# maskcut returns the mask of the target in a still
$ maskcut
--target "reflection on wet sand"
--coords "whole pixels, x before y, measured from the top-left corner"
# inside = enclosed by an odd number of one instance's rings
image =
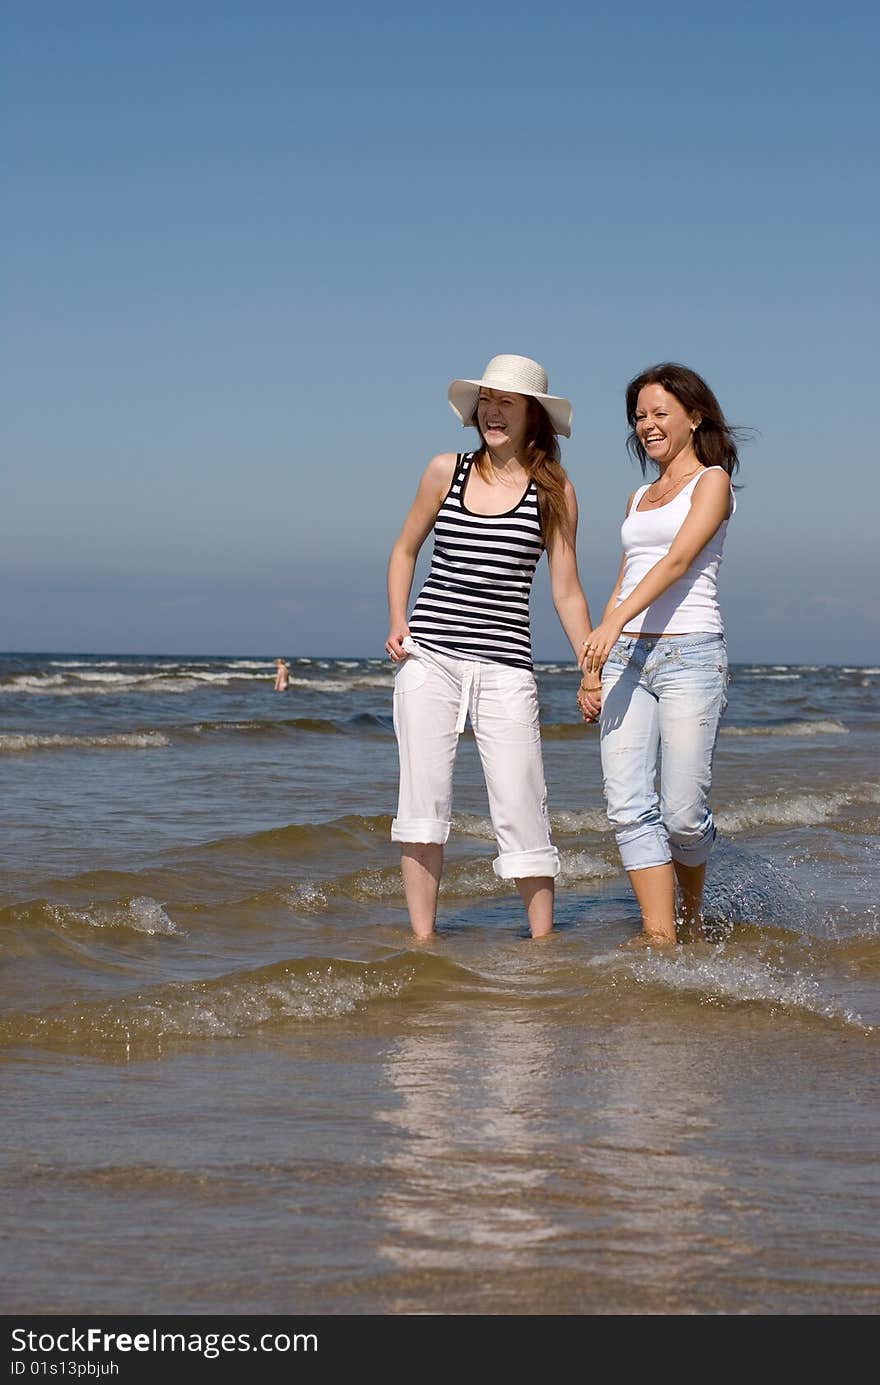
[[[472,1312],[700,1312],[713,1300],[712,1282],[735,1258],[757,1254],[745,1232],[755,1212],[716,1154],[709,1158],[721,1097],[698,1077],[707,1068],[687,1045],[652,1045],[639,1024],[624,1024],[583,1048],[583,1015],[549,1015],[526,1002],[514,1011],[484,1011],[476,1022],[431,1024],[398,1040],[387,1058],[386,1076],[398,1103],[378,1114],[389,1130],[385,1167],[391,1179],[374,1210],[387,1221],[387,1235],[378,1237],[377,1252],[392,1268],[384,1283],[391,1311]]]
[[[554,1080],[554,1053],[550,1026],[524,1006],[514,1014],[491,1012],[463,1026],[430,1027],[396,1041],[385,1071],[400,1104],[379,1114],[392,1133],[386,1165],[399,1176],[395,1189],[384,1196],[381,1207],[392,1231],[379,1253],[395,1266],[411,1270],[473,1270],[476,1247],[497,1268],[531,1264],[536,1244],[552,1239],[560,1230],[542,1193],[552,1175],[544,1160],[542,1130]]]

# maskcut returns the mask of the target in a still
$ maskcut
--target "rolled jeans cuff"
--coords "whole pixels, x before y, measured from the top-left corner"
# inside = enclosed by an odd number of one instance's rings
[[[615,835],[624,868],[628,871],[643,869],[669,864],[672,858],[667,834],[663,828],[655,824],[637,824],[637,825],[616,830]]]
[[[514,853],[510,852],[499,855],[493,862],[493,869],[497,877],[507,880],[512,879],[544,877],[558,878],[560,872],[559,852],[555,847],[550,846],[534,850]]]
[[[685,866],[698,867],[706,864],[712,851],[717,833],[713,821],[702,836],[691,843],[684,844],[674,841],[670,841],[670,847],[673,860]]]
[[[391,840],[400,843],[445,844],[450,836],[451,822],[431,819],[406,819],[394,818],[391,827]]]

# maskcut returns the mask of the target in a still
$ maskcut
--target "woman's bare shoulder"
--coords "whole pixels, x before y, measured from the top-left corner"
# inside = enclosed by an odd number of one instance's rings
[[[445,478],[451,481],[458,455],[450,452],[434,455],[429,461],[426,468],[426,473],[441,479]]]

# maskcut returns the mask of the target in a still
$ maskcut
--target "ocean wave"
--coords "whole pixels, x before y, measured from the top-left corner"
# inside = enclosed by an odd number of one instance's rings
[[[420,973],[437,973],[437,959],[421,959],[415,954],[397,954],[381,963],[363,963],[318,957],[281,962],[257,969],[235,972],[210,980],[165,984],[130,997],[113,1000],[65,1003],[40,1013],[12,1013],[0,1018],[0,1042],[70,1050],[124,1061],[134,1058],[159,1057],[166,1046],[192,1041],[239,1038],[275,1027],[335,1020],[400,997],[412,989]]]
[[[582,722],[564,722],[562,723],[542,723],[541,728],[541,736],[546,740],[568,740],[585,741],[596,729],[595,725],[588,725]]]
[[[293,882],[275,895],[285,904],[299,914],[310,915],[323,912],[336,900],[343,898],[360,902],[388,901],[398,907],[405,905],[405,894],[400,868],[395,866],[371,869],[365,868],[332,878]],[[491,854],[483,858],[445,862],[439,893],[442,898],[460,899],[510,895],[514,887],[513,881],[501,879],[494,873]],[[601,879],[618,873],[618,867],[597,856],[581,851],[561,851],[561,884]]]
[[[131,671],[117,672],[83,671],[72,674],[74,679],[87,683],[121,684],[134,685],[153,679],[156,675],[151,672],[138,673]]]
[[[606,834],[611,831],[607,816],[602,808],[578,810],[561,810],[550,814],[551,828],[554,834],[569,836],[577,836],[586,832]],[[474,814],[454,812],[451,819],[453,832],[483,840],[494,840],[495,835],[491,820]]]
[[[562,810],[551,813],[551,826],[554,833],[561,835],[579,835],[585,832],[606,834],[612,831],[605,811],[600,808],[579,810]]]
[[[752,852],[730,842],[722,842],[716,847],[706,882],[704,900],[704,913],[713,938],[729,937],[735,925],[750,925],[762,928],[780,928],[799,936],[806,936],[811,925],[815,922],[816,910],[811,899],[803,893],[791,871],[758,853]]]
[[[393,688],[393,674],[390,669],[386,675],[361,675],[353,679],[349,686],[356,689],[379,688],[390,692]]]
[[[766,825],[788,825],[805,826],[821,823],[839,813],[842,808],[851,801],[853,794],[844,792],[826,793],[778,794],[771,797],[747,799],[733,808],[722,809],[715,814],[717,823],[722,830],[734,833]]]
[[[0,754],[21,752],[78,749],[155,749],[169,746],[172,740],[159,730],[127,733],[112,733],[91,736],[83,735],[20,733],[0,733]]]
[[[874,978],[880,976],[880,930],[876,916],[867,930],[854,936],[825,938],[811,941],[811,954],[825,966],[837,970],[841,970],[848,975],[859,975]]]
[[[351,690],[352,685],[351,681],[344,681],[337,679],[303,678],[298,678],[292,675],[289,680],[289,686],[320,693],[346,692]]]
[[[175,736],[246,735],[257,737],[289,736],[291,732],[305,732],[317,735],[336,735],[381,733],[385,735],[393,733],[392,716],[360,711],[346,718],[305,717],[238,720],[219,719],[215,721],[204,721],[168,728]]]
[[[683,949],[668,953],[653,950],[631,960],[615,963],[616,972],[641,986],[678,994],[692,995],[703,1005],[757,1004],[773,1013],[778,1010],[836,1022],[870,1035],[874,1030],[858,1013],[835,998],[825,995],[814,976],[776,966],[761,958],[730,952],[722,945],[709,956],[698,955],[695,951]]]
[[[159,675],[145,675],[141,677],[125,677],[124,682],[115,681],[79,681],[72,683],[61,675],[52,675],[47,678],[27,675],[21,675],[0,685],[0,694],[65,697],[110,696],[130,689],[139,693],[183,694],[191,692],[201,685],[191,677],[178,679],[166,678]]]
[[[848,734],[848,728],[834,718],[814,721],[799,720],[781,722],[773,724],[758,724],[739,726],[722,726],[720,733],[723,736],[773,736],[806,737],[818,735],[835,735]]]
[[[391,815],[368,816],[351,814],[324,822],[310,822],[302,824],[292,824],[255,833],[216,839],[185,849],[187,856],[237,853],[241,855],[277,855],[289,859],[325,854],[330,848],[342,846],[360,847],[368,842],[373,843],[378,836],[384,844],[390,840]]]
[[[0,685],[0,693],[41,692],[64,686],[66,680],[64,674],[44,675],[20,674],[1,680]]]
[[[620,865],[610,863],[602,858],[580,851],[561,850],[560,854],[561,870],[561,881],[563,885],[574,881],[598,879],[619,874]]]
[[[149,935],[169,935],[182,933],[158,901],[148,896],[136,896],[128,900],[107,904],[92,903],[87,908],[78,908],[45,900],[37,900],[10,906],[0,911],[0,920],[5,926],[31,934],[34,928],[45,927],[66,931],[70,930],[121,929]]]

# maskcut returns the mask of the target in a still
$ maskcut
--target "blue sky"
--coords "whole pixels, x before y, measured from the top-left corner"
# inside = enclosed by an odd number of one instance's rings
[[[576,411],[564,459],[579,496],[581,577],[597,617],[616,573],[624,499],[640,478],[624,451],[623,389],[630,376],[657,359],[680,359],[705,374],[732,420],[757,430],[743,454],[739,506],[721,575],[732,658],[872,663],[880,656],[874,443],[878,220],[876,66],[880,23],[874,6],[794,4],[576,6],[329,4],[314,10],[277,1],[10,3],[3,18],[4,483],[0,649],[380,655],[386,633],[383,568],[428,456],[469,445],[444,397],[451,377],[476,375],[497,351],[537,356]],[[534,599],[536,654],[553,658],[566,652],[542,575]]]

